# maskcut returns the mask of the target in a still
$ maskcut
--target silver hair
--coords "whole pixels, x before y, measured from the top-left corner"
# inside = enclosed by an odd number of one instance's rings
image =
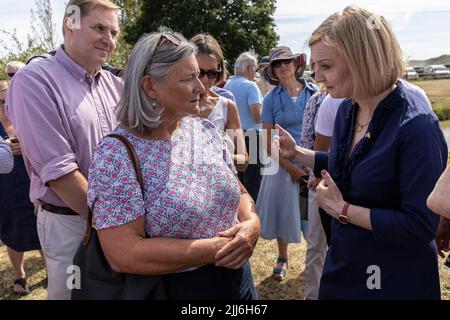
[[[245,72],[249,66],[253,65],[257,66],[257,59],[256,55],[252,52],[251,51],[247,51],[240,54],[236,60],[234,66],[234,70],[235,74],[238,72]]]
[[[25,64],[23,62],[19,61],[11,61],[6,64],[5,69],[12,68],[16,70],[17,71],[21,69],[21,68],[25,66]]]
[[[152,33],[141,37],[134,47],[123,73],[124,85],[124,90],[116,111],[119,122],[142,133],[146,129],[152,129],[158,127],[161,123],[161,115],[164,109],[158,103],[146,94],[141,84],[141,80],[144,75],[149,75],[153,81],[161,81],[168,73],[170,68],[185,57],[196,52],[195,46],[179,34],[175,34],[181,41],[180,45],[174,45],[168,40],[162,41],[157,49],[157,45],[164,33],[173,33],[163,28],[158,32]]]

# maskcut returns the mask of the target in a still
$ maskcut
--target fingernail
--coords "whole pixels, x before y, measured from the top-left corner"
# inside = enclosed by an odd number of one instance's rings
[[[326,170],[322,170],[321,173],[322,176],[325,176],[326,174]]]

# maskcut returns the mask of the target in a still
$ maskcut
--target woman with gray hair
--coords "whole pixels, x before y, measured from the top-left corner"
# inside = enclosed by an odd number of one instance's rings
[[[198,77],[199,69],[195,54],[195,47],[180,35],[165,30],[144,36],[134,47],[123,77],[125,84],[123,96],[118,106],[118,119],[121,124],[114,132],[125,137],[134,146],[141,165],[145,191],[142,195],[131,161],[124,146],[118,140],[108,136],[96,147],[89,173],[88,203],[93,212],[93,227],[97,229],[100,242],[109,264],[114,271],[144,275],[165,275],[163,281],[168,299],[256,299],[256,293],[248,260],[252,253],[259,235],[259,223],[254,204],[238,180],[228,152],[219,134],[209,120],[191,117],[199,113],[198,101],[204,89]]]

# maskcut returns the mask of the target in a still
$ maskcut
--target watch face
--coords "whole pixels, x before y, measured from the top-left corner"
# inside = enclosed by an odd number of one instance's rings
[[[338,218],[338,221],[339,219],[340,223],[345,224],[349,223],[349,219],[348,216],[342,215],[341,214]]]

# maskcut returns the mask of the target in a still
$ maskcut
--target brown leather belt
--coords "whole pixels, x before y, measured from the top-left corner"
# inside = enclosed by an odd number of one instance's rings
[[[45,203],[41,205],[43,209],[49,212],[62,215],[74,215],[78,216],[79,214],[67,207],[61,207],[46,203]]]

